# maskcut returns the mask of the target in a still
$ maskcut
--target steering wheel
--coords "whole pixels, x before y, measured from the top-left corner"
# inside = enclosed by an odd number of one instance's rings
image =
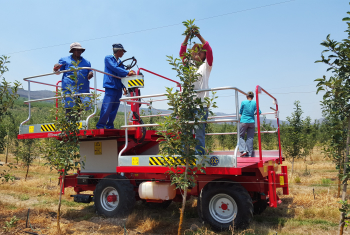
[[[132,68],[136,65],[137,61],[135,57],[131,57],[131,58],[126,59],[121,62],[120,64],[123,65],[124,65],[124,66],[126,70],[130,70]],[[122,64],[126,61],[129,61],[127,60],[132,60],[130,64],[128,65],[127,65]]]

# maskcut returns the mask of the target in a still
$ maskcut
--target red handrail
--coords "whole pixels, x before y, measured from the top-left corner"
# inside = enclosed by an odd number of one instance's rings
[[[163,76],[148,70],[143,68],[139,68],[137,72],[137,75],[139,75],[140,71],[141,70],[145,71],[154,75],[158,76],[167,80],[173,82],[177,84],[177,88],[178,87],[180,88],[180,92],[182,88],[181,89],[181,85],[180,83],[176,81]]]
[[[278,136],[279,154],[279,164],[282,164],[282,154],[281,150],[280,131],[279,125],[278,106],[277,99],[261,87],[258,85],[257,84],[255,94],[256,92],[256,97],[257,115],[257,120],[258,136],[259,154],[260,156],[259,167],[263,167],[262,155],[261,136],[260,124],[259,99],[259,94],[262,90],[264,92],[269,96],[275,101],[277,117],[276,116],[278,128]]]

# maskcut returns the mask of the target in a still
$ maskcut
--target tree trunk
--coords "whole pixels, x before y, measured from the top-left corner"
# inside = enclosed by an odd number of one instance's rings
[[[65,179],[65,171],[63,171],[62,180],[62,182],[60,188],[59,202],[58,204],[57,219],[57,230],[58,234],[61,234],[60,223],[60,212],[61,206],[62,192]]]
[[[292,163],[292,169],[291,173],[293,176],[294,164],[294,160],[295,158],[293,156]]]
[[[341,184],[341,178],[342,168],[343,156],[341,152],[341,150],[338,151],[339,157],[339,161],[338,165],[339,163],[338,178],[338,183],[337,194],[337,198],[340,198]]]
[[[7,140],[7,144],[6,153],[5,162],[7,165],[8,159],[8,155],[9,141],[9,131],[8,129]]]
[[[348,155],[349,155],[350,134],[350,116],[348,119],[347,142],[346,143],[346,153],[344,159],[344,165],[343,172],[343,176],[347,176],[347,165],[349,161]],[[339,224],[339,234],[342,235],[343,233],[344,228],[345,224],[345,218],[346,212],[342,212]],[[342,186],[343,184],[342,195],[342,200],[345,201],[346,199],[347,183],[348,179],[347,178],[343,181]]]
[[[188,190],[187,186],[185,186],[184,191],[183,197],[182,206],[180,213],[180,218],[178,230],[178,235],[181,235],[181,231],[182,227],[183,217],[186,203],[187,193],[187,188]],[[186,183],[187,177],[188,163],[189,161],[188,160],[186,161],[185,174],[184,179]]]
[[[27,169],[25,177],[25,182],[26,180],[28,175],[29,169],[29,163],[27,166]]]

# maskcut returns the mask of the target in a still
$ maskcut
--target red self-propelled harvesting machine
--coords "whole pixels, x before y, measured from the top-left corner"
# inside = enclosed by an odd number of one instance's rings
[[[89,120],[97,112],[97,101],[94,99],[94,112],[85,120],[81,120],[80,143],[80,154],[85,165],[78,172],[71,175],[66,175],[63,190],[67,187],[73,187],[77,195],[72,195],[75,202],[90,203],[93,199],[97,213],[108,217],[123,216],[132,212],[136,200],[143,200],[147,203],[163,208],[169,206],[172,201],[180,201],[182,197],[181,192],[171,185],[168,173],[169,168],[164,166],[167,161],[182,161],[175,156],[171,158],[163,158],[159,153],[159,137],[154,130],[147,130],[147,128],[158,124],[144,124],[141,118],[169,115],[163,114],[141,116],[139,110],[140,104],[150,104],[149,98],[153,98],[152,103],[165,100],[165,94],[147,95],[140,96],[140,88],[144,88],[144,76],[141,71],[176,83],[178,88],[182,89],[179,83],[145,69],[139,68],[136,76],[127,77],[122,79],[123,84],[128,87],[130,96],[120,99],[124,104],[125,125],[118,129],[99,129],[89,128]],[[205,173],[198,172],[196,186],[188,189],[188,197],[192,196],[197,197],[198,216],[217,230],[229,229],[233,222],[236,228],[244,228],[248,226],[252,219],[254,213],[262,213],[267,206],[276,207],[281,202],[276,192],[276,188],[282,188],[284,195],[288,195],[288,181],[287,166],[281,166],[284,160],[281,150],[277,99],[258,85],[255,91],[257,106],[259,111],[259,95],[263,92],[272,98],[275,105],[274,112],[257,114],[257,130],[259,150],[254,151],[253,157],[241,157],[237,147],[232,151],[214,151],[207,157]],[[29,115],[28,119],[20,124],[18,139],[45,138],[58,138],[59,132],[52,123],[24,125],[31,118],[31,102],[59,99],[55,97],[34,100],[30,100],[30,83],[36,83],[58,87],[59,82],[55,85],[34,81],[34,78],[52,75],[58,73],[51,73],[25,78],[28,83],[28,95]],[[277,133],[279,150],[262,150],[261,134]],[[277,120],[277,129],[273,131],[260,131],[260,115],[272,114]],[[237,130],[239,130],[239,115],[211,116],[206,123],[233,122],[237,123]],[[236,87],[221,87],[206,90],[219,92],[224,90],[231,91],[235,98],[235,113],[239,113],[238,93],[247,94]],[[91,68],[81,68],[94,70],[94,88],[90,88],[96,91],[96,73],[106,74],[99,70]],[[126,115],[128,103],[132,112],[130,118]],[[206,133],[206,135],[221,135],[238,133]],[[83,194],[84,191],[93,191],[93,194]],[[115,75],[108,74],[118,79]]]

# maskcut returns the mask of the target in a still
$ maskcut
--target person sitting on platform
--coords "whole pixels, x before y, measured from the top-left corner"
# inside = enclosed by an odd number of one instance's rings
[[[68,95],[73,91],[76,93],[89,93],[90,91],[89,85],[89,81],[93,76],[92,70],[85,69],[77,71],[78,77],[76,82],[69,77],[75,74],[73,71],[63,73],[62,80],[62,92]],[[77,67],[91,67],[91,63],[80,55],[86,50],[79,44],[81,43],[75,42],[70,45],[70,49],[69,53],[73,53],[70,56],[61,58],[58,63],[54,65],[53,72],[68,70],[72,67],[76,67],[72,63],[80,61]],[[91,98],[86,97],[82,100],[78,97],[76,98],[66,98],[65,103],[66,113],[69,113],[74,104],[73,99],[78,102],[89,102]]]
[[[127,93],[127,91],[120,79],[104,74],[103,86],[105,89],[105,94],[102,105],[101,109],[100,118],[96,126],[97,129],[114,129],[114,125],[113,123],[116,117],[120,103],[119,99],[121,98],[123,90],[125,96]],[[126,51],[121,44],[113,44],[113,55],[107,55],[105,58],[105,67],[104,71],[107,73],[112,74],[121,78],[123,77],[135,75],[134,71],[130,71],[126,70],[120,59]]]
[[[253,99],[255,94],[251,91],[249,91],[247,96],[247,100],[243,101],[242,100],[240,111],[241,116],[240,123],[240,128],[239,132],[240,136],[239,143],[239,150],[241,153],[241,157],[245,157],[252,156],[253,152],[253,143],[255,131],[255,120],[254,116],[256,113],[256,103]],[[247,141],[244,140],[245,135],[247,132]],[[261,114],[260,108],[259,110],[259,114]]]

